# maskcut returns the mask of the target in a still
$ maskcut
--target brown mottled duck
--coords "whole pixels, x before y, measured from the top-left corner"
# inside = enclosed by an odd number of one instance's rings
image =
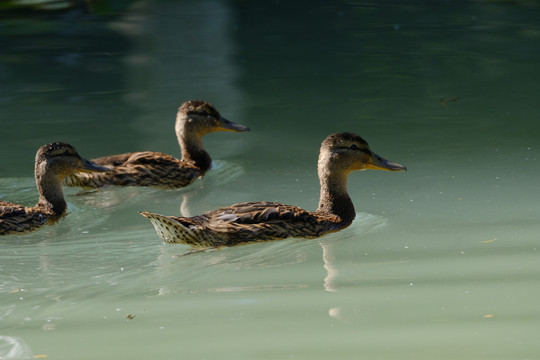
[[[407,170],[405,166],[386,160],[371,151],[366,141],[356,134],[345,132],[329,135],[321,144],[318,165],[318,173],[321,188],[318,210],[310,212],[295,206],[271,202],[250,202],[237,204],[192,217],[183,217],[165,216],[148,212],[141,212],[142,215],[150,219],[160,237],[167,243],[180,243],[189,245],[195,250],[239,245],[247,243],[283,239],[288,237],[307,238],[315,238],[331,232],[336,232],[349,226],[355,217],[355,209],[347,191],[347,178],[350,173],[357,170],[373,169],[393,171]]]
[[[202,137],[209,133],[217,131],[225,131],[240,132],[249,131],[248,127],[233,122],[223,118],[215,108],[209,102],[198,100],[192,100],[184,103],[179,107],[176,120],[175,130],[181,150],[182,158],[178,159],[164,153],[146,151],[121,154],[92,159],[92,161],[100,165],[109,167],[111,171],[106,173],[84,174],[74,174],[64,179],[64,185],[85,188],[97,188],[107,185],[132,186],[148,186],[167,189],[181,188],[190,184],[199,177],[203,176],[211,167],[211,156],[203,149]]]
[[[74,147],[65,143],[57,142],[40,147],[35,157],[35,179],[39,194],[39,199],[36,205],[32,207],[28,207],[5,201],[0,201],[0,235],[15,234],[20,234],[36,230],[44,225],[51,225],[65,215],[67,206],[63,196],[62,185],[63,178],[78,171],[87,172],[97,172],[110,171],[105,167],[101,166],[80,157]]]

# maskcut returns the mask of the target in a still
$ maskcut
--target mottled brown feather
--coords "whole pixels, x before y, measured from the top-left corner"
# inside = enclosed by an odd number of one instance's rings
[[[201,175],[201,170],[191,162],[179,160],[169,155],[156,152],[138,152],[111,156],[94,159],[92,161],[103,166],[109,167],[112,171],[105,173],[81,173],[75,174],[64,179],[64,185],[69,186],[76,186],[86,188],[97,188],[107,185],[130,186],[150,186],[159,188],[172,189],[186,186],[190,184]]]
[[[269,202],[249,202],[237,204],[224,208],[212,211],[205,214],[189,218],[183,217],[162,216],[161,221],[168,219],[194,233],[193,237],[183,241],[178,241],[181,237],[175,236],[162,237],[166,242],[177,243],[185,243],[195,248],[230,246],[245,244],[253,242],[276,240],[292,237],[314,238],[338,229],[340,222],[336,216],[312,213],[295,206]],[[155,222],[157,214],[141,213]]]
[[[0,202],[0,235],[15,234],[22,234],[34,231],[46,224],[51,225],[65,215],[65,213],[59,215],[51,213],[40,207],[25,207],[14,203]]]

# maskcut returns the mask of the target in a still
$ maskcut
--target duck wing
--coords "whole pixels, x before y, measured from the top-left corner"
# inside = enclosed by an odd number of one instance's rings
[[[108,156],[106,156],[90,160],[93,162],[100,165],[109,167],[113,167],[125,165],[125,164],[135,153],[127,153],[123,154],[120,154]]]
[[[92,159],[92,161],[102,166],[115,167],[127,167],[141,165],[168,166],[175,165],[190,166],[187,162],[179,160],[170,155],[158,152],[145,151],[143,152],[139,152],[120,154],[102,157],[96,159]]]
[[[48,219],[44,214],[36,211],[32,208],[28,208],[20,205],[4,201],[0,201],[0,235],[4,235],[18,233],[23,233],[35,230],[46,223]]]
[[[253,224],[266,223],[276,221],[307,221],[313,218],[313,215],[304,209],[294,206],[271,202],[248,202],[236,204],[210,212],[204,215],[211,221],[227,223],[246,224]]]
[[[327,232],[332,230],[335,220],[309,212],[296,206],[270,202],[247,202],[233,205],[229,207],[216,210],[198,217],[190,218],[194,226],[198,225],[216,234],[223,234],[225,241],[223,245],[228,246],[251,242],[282,239],[290,237],[312,238],[320,236]]]
[[[137,152],[116,155],[99,158],[94,160],[97,164],[109,167],[111,171],[103,173],[78,173],[70,176],[64,179],[64,185],[71,186],[76,186],[86,188],[96,188],[108,185],[135,186],[151,186],[161,188],[178,188],[186,186],[192,183],[200,174],[200,169],[191,163],[186,161],[179,160],[169,155],[157,152]]]

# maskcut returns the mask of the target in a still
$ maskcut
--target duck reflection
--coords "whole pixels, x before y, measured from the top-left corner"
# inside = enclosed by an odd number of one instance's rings
[[[323,281],[325,290],[329,292],[336,292],[337,290],[335,283],[335,281],[338,275],[338,271],[334,264],[335,258],[332,253],[332,245],[329,243],[319,242],[322,249],[322,259],[324,264],[324,268],[326,271],[326,276]]]

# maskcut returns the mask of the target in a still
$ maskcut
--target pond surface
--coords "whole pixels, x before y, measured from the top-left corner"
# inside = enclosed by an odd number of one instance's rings
[[[38,199],[32,172],[38,146],[57,140],[71,143],[87,158],[139,150],[153,150],[181,156],[173,130],[176,108],[185,100],[199,98],[210,100],[225,117],[250,127],[250,133],[216,133],[205,136],[204,143],[214,160],[214,169],[187,189],[168,191],[143,188],[107,188],[92,192],[65,189],[70,214],[58,224],[28,235],[0,237],[0,358],[5,359],[286,359],[536,359],[540,352],[538,299],[540,295],[539,215],[540,153],[540,7],[533,1],[294,1],[124,1],[86,15],[76,11],[16,12],[0,21],[0,129],[0,199],[31,205]],[[313,210],[318,202],[317,156],[320,143],[329,133],[348,130],[364,137],[376,153],[408,167],[409,172],[364,171],[350,175],[348,187],[358,213],[355,222],[343,231],[315,240],[292,239],[182,256],[189,247],[162,243],[148,220],[136,213],[145,210],[171,215],[193,215],[233,203],[254,200],[280,201]]]

